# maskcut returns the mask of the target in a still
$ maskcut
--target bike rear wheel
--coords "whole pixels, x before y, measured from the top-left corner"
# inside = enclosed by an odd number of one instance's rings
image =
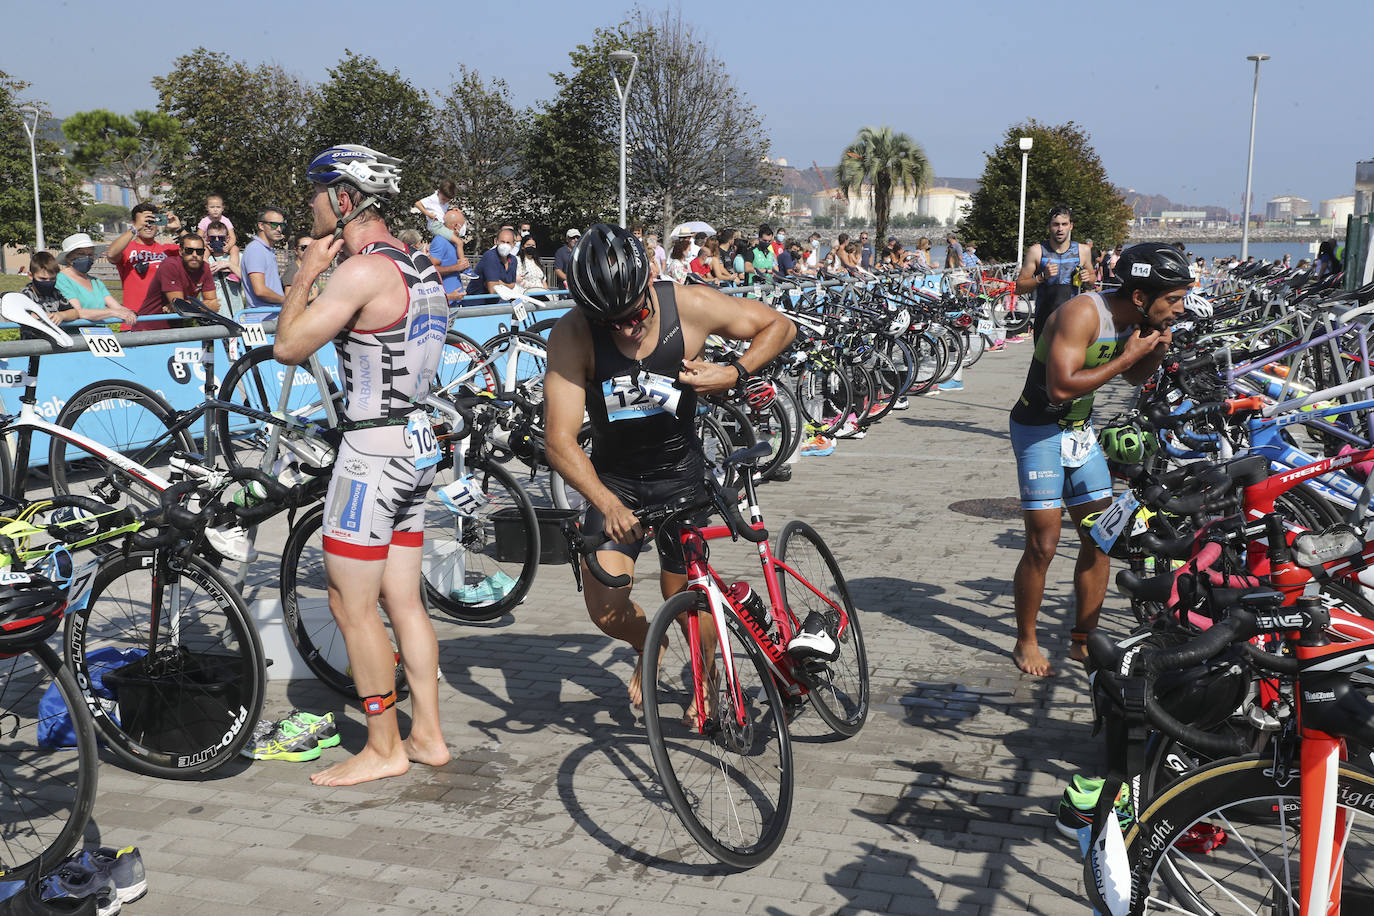
[[[318,506],[294,523],[283,550],[280,577],[280,595],[287,633],[302,660],[322,683],[350,700],[357,698],[344,638],[330,611],[322,532],[323,506]],[[406,688],[396,638],[392,634],[389,619],[378,609],[397,659],[396,688],[398,695]]]
[[[39,643],[26,652],[0,660],[0,811],[0,878],[6,881],[26,879],[35,870],[44,875],[78,844],[90,818],[96,793],[98,764],[94,726],[73,676],[48,646]]]
[[[809,662],[806,669],[810,678],[809,695],[818,714],[837,733],[847,737],[856,734],[865,722],[870,703],[870,681],[865,646],[857,614],[844,578],[832,553],[816,531],[805,522],[795,520],[787,523],[779,537],[777,558],[796,572],[801,581],[786,573],[777,577],[785,606],[800,623],[814,610],[825,617],[833,635],[838,625],[840,615],[830,602],[844,609],[849,625],[838,635],[839,655],[832,663]],[[808,583],[822,594],[817,594],[807,587]]]
[[[171,455],[177,451],[194,452],[193,440],[186,430],[170,431],[176,422],[175,411],[155,392],[142,385],[123,381],[99,381],[83,387],[64,405],[55,422],[61,426],[99,442],[140,466],[140,470],[121,470],[75,444],[54,436],[51,441],[48,468],[54,492],[94,497],[114,508],[126,506],[144,510],[160,506],[159,491],[141,475],[143,469],[169,477]]]
[[[289,367],[275,361],[272,349],[264,346],[250,350],[233,363],[226,372],[218,394],[222,400],[269,413],[276,413],[281,405],[281,396],[287,374],[291,372],[291,386],[284,412],[295,419],[312,421],[326,427],[330,425],[325,399],[332,399],[341,412],[339,397],[331,382],[326,392],[320,392],[318,382],[307,366]],[[211,411],[225,460],[233,467],[260,468],[279,476],[281,468],[292,462],[310,469],[319,477],[331,466],[336,451],[321,439],[303,432],[261,422],[227,409],[216,408]],[[261,468],[274,430],[280,436],[273,467]]]
[[[791,747],[781,697],[756,644],[733,616],[727,615],[732,631],[726,639],[717,639],[711,613],[699,591],[687,591],[671,597],[651,620],[643,657],[644,712],[648,740],[659,778],[673,808],[693,838],[714,858],[736,868],[750,868],[767,859],[781,842],[789,819],[794,792]],[[730,687],[720,650],[723,645],[729,652],[738,685],[738,699]]]
[[[261,711],[265,689],[265,662],[258,635],[240,595],[212,566],[196,555],[179,560],[180,572],[169,582],[154,574],[156,559],[152,551],[112,554],[101,562],[87,606],[67,616],[65,638],[66,662],[80,683],[101,739],[121,763],[138,772],[164,778],[186,778],[212,770],[235,757],[250,738]]]

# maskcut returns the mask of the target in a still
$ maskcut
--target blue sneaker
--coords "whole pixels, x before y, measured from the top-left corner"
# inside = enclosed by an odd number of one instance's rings
[[[964,389],[964,384],[962,381],[951,379],[952,380],[940,384],[936,387],[941,391],[960,391]]]
[[[132,846],[117,850],[111,847],[83,850],[74,856],[72,861],[78,866],[94,872],[98,878],[112,880],[120,905],[137,901],[147,893],[146,871],[139,850]]]
[[[80,904],[88,899],[94,901],[96,916],[115,916],[122,910],[115,883],[111,878],[69,861],[61,864],[40,882],[39,896],[42,901],[56,905],[70,907]]]

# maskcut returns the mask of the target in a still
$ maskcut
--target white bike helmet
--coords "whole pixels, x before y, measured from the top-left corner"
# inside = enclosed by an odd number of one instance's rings
[[[392,200],[399,192],[401,160],[357,144],[341,144],[325,150],[314,157],[307,170],[307,178],[311,183],[327,187],[332,208],[338,221],[335,237],[341,236],[345,225],[368,207],[380,209],[381,202]],[[345,182],[367,195],[354,211],[345,219],[340,213],[336,185]]]
[[[1207,318],[1213,316],[1214,308],[1212,302],[1197,292],[1190,290],[1184,299],[1184,308],[1186,312],[1198,318]]]

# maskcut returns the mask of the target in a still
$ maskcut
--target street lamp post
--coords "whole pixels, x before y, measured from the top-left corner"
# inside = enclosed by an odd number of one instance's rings
[[[1252,110],[1244,203],[1244,211],[1242,215],[1243,229],[1241,256],[1241,260],[1245,261],[1248,256],[1248,247],[1249,225],[1251,205],[1251,189],[1257,106],[1257,94],[1260,63],[1271,58],[1266,54],[1247,55],[1247,60],[1254,62],[1254,80],[1252,94]]]
[[[637,67],[638,55],[634,52],[626,50],[617,50],[610,53],[611,69],[614,85],[620,104],[619,209],[619,224],[624,228],[627,218],[626,147],[627,99],[631,83]],[[630,71],[622,89],[614,64],[626,62],[630,62]]]
[[[1015,258],[1019,261],[1022,257],[1022,253],[1024,249],[1024,229],[1027,183],[1027,176],[1028,156],[1033,144],[1033,138],[1023,136],[1019,141],[1019,147],[1022,153],[1020,197],[1018,228],[1018,240]]]
[[[35,141],[38,118],[40,113],[37,107],[32,105],[24,105],[17,108],[21,115],[33,114],[32,126],[28,121],[21,117],[21,122],[24,126],[30,142],[36,229],[36,251],[46,249],[41,212]]]

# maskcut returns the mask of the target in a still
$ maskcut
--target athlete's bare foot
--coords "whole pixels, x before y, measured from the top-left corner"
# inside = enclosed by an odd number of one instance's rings
[[[436,741],[423,741],[418,739],[413,734],[402,742],[408,759],[412,762],[424,764],[433,767],[439,767],[448,763],[451,758],[451,752],[447,745],[440,739]]]
[[[1087,664],[1089,656],[1088,649],[1085,642],[1075,640],[1071,642],[1069,654],[1070,658],[1075,661]]]
[[[628,686],[628,692],[630,701],[635,709],[642,709],[643,703],[642,680],[642,655],[639,655],[636,665]]]
[[[1018,641],[1013,651],[1013,658],[1018,668],[1022,671],[1033,676],[1040,677],[1052,676],[1054,672],[1052,667],[1039,648],[1036,642],[1025,643]]]
[[[384,757],[366,746],[361,752],[335,765],[311,775],[310,781],[317,786],[346,786],[401,775],[408,771],[410,764],[403,748],[398,748],[399,757]]]

